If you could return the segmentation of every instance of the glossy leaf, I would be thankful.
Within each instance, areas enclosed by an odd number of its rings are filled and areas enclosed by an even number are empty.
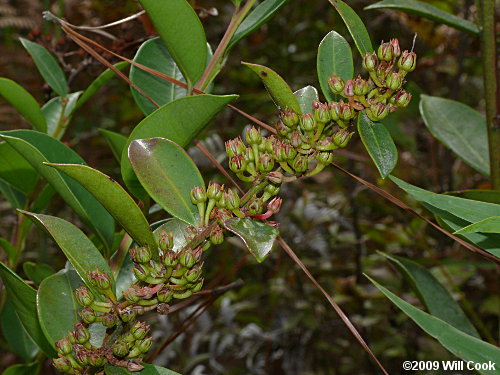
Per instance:
[[[55,356],[56,352],[46,338],[38,321],[36,306],[36,290],[31,287],[27,284],[16,274],[9,268],[4,263],[0,262],[0,276],[7,291],[9,297],[23,326],[28,334],[44,353],[51,357]]]
[[[269,255],[275,240],[279,234],[279,230],[259,220],[243,218],[244,219],[236,218],[230,218],[224,222],[225,228],[241,238],[250,252],[260,264]]]
[[[39,227],[52,237],[81,278],[89,288],[93,289],[88,281],[86,273],[93,270],[98,269],[102,272],[107,272],[112,278],[112,274],[108,264],[99,251],[81,230],[68,221],[52,216],[40,214],[36,214],[25,211],[20,211],[29,218]]]
[[[364,54],[373,52],[374,50],[372,46],[370,38],[365,26],[360,18],[352,8],[344,2],[340,0],[329,0],[330,2],[335,8],[340,15],[349,31],[362,57]]]
[[[122,367],[118,367],[112,366],[108,364],[105,365],[105,375],[135,375],[133,374],[141,375],[181,375],[176,372],[166,368],[149,364],[143,363],[140,365],[144,366],[144,369],[138,372],[131,372]]]
[[[127,251],[121,264],[118,273],[116,277],[116,295],[119,300],[123,298],[122,294],[124,290],[129,289],[132,284],[137,282],[137,278],[135,276],[133,272],[134,264],[131,259],[129,252]]]
[[[21,192],[10,185],[5,183],[0,179],[0,192],[3,197],[8,201],[12,207],[17,208],[25,208],[27,201],[27,197]]]
[[[148,223],[141,210],[127,192],[114,180],[110,177],[88,166],[75,164],[47,164],[64,173],[77,181],[89,191],[106,209],[111,214],[139,245],[143,246],[148,245],[154,255],[154,259],[158,257],[157,244]]]
[[[35,342],[33,341],[22,324],[10,299],[7,299],[0,315],[0,327],[3,336],[12,351],[18,355],[20,359],[26,362],[31,360],[36,356],[39,351],[39,349]]]
[[[108,68],[97,77],[84,91],[78,100],[73,110],[73,112],[79,108],[86,102],[96,93],[108,82],[114,77],[115,77],[116,73],[112,70]],[[115,68],[121,71],[125,70],[130,64],[126,60],[113,65]]]
[[[57,97],[53,98],[42,107],[42,112],[45,118],[47,125],[47,134],[58,139],[61,139],[71,119],[71,115],[75,110],[78,99],[82,92],[69,93],[65,98]]]
[[[455,234],[474,233],[480,232],[485,233],[500,233],[500,216],[493,216],[472,224],[461,229],[455,232]]]
[[[454,28],[468,33],[474,35],[479,35],[479,27],[473,23],[437,8],[428,3],[422,1],[408,0],[384,0],[365,7],[365,10],[378,9],[393,9],[416,15],[435,21],[439,23],[448,25]]]
[[[334,31],[330,31],[323,39],[318,47],[317,60],[317,71],[319,83],[324,96],[326,97],[328,101],[332,101],[335,99],[335,95],[330,91],[328,84],[328,79],[335,74],[337,75],[345,81],[353,78],[354,72],[353,59],[351,49],[348,43],[341,35]]]
[[[54,169],[43,164],[44,162],[61,163],[86,164],[79,155],[59,141],[54,139],[47,135],[29,130],[14,130],[0,133],[0,136],[30,163],[47,181],[66,202],[78,215],[83,221],[87,225],[97,234],[105,246],[109,246],[112,242],[114,230],[114,220],[100,203],[83,187],[77,182]]]
[[[456,328],[469,335],[480,338],[479,334],[459,305],[443,285],[426,269],[417,263],[409,259],[403,257],[386,254],[381,252],[381,254],[394,264],[398,270],[409,283],[411,287],[428,310],[430,314],[446,322]]]
[[[189,243],[188,239],[189,233],[187,229],[188,225],[184,222],[174,218],[172,218],[167,221],[154,230],[154,234],[157,240],[160,233],[164,230],[167,234],[172,232],[173,240],[173,251],[178,252],[185,246]]]
[[[99,129],[100,133],[103,135],[113,154],[113,155],[120,164],[121,160],[121,156],[126,145],[127,141],[127,137],[123,135],[109,130],[103,129]]]
[[[299,103],[302,113],[312,113],[313,109],[312,102],[315,101],[319,101],[318,90],[314,87],[309,85],[301,89],[294,92],[294,96],[295,95]]]
[[[20,38],[21,43],[31,56],[40,73],[48,85],[59,95],[65,97],[68,93],[68,85],[64,73],[54,57],[54,56],[49,53],[46,48],[39,44],[35,43],[23,38]]]
[[[154,138],[150,139],[134,140],[130,145],[128,152],[130,161],[139,180],[153,200],[173,216],[191,225],[196,225],[198,211],[196,206],[191,202],[190,195],[191,189],[197,186],[204,186],[204,182],[198,169],[186,152],[178,144],[163,138]]]
[[[289,86],[282,77],[277,74],[276,72],[269,68],[261,65],[241,62],[257,74],[262,81],[272,99],[277,107],[293,109],[296,113],[301,113],[301,109],[297,99]]]
[[[172,57],[183,74],[186,80],[195,84],[204,72],[207,53],[207,43],[203,26],[198,16],[187,0],[170,0],[167,2],[155,0],[139,0],[141,4],[144,8]]]
[[[450,195],[468,199],[497,204],[500,204],[500,191],[495,190],[481,189],[469,189],[465,190],[450,192],[446,194]]]
[[[42,263],[36,263],[28,261],[23,263],[23,270],[26,276],[37,286],[46,278],[54,274],[55,271],[50,265]]]
[[[235,95],[217,96],[213,95],[196,95],[178,99],[163,106],[140,122],[134,129],[127,141],[126,150],[133,140],[157,137],[162,137],[170,140],[185,148],[194,138],[214,117],[219,112],[228,104],[238,97]],[[121,161],[121,169],[123,179],[130,192],[139,198],[143,199],[146,194],[136,177],[128,159],[127,151],[124,150]]]
[[[0,78],[0,96],[4,97],[33,127],[35,129],[41,132],[46,132],[47,126],[39,105],[35,98],[21,86],[12,80],[5,78]]]
[[[479,113],[466,105],[459,102],[437,97],[433,97],[425,95],[421,95],[420,108],[420,112],[429,131],[447,147],[451,149],[455,154],[476,170],[485,175],[489,175],[490,170],[486,119]]]
[[[375,164],[382,178],[386,178],[390,174],[397,164],[398,154],[396,147],[389,132],[383,124],[371,121],[363,112],[358,116],[357,125],[358,131],[362,141],[371,158]]]
[[[10,185],[26,195],[29,195],[35,188],[38,178],[38,173],[19,153],[6,142],[0,142],[0,180]]]
[[[235,45],[242,39],[256,30],[261,26],[269,21],[274,14],[288,1],[286,0],[264,0],[250,13],[238,27],[236,31],[230,41],[227,49],[231,49]]]
[[[45,279],[41,284],[37,293],[37,308],[40,324],[49,342],[53,343],[67,336],[68,332],[73,329],[73,325],[81,319],[78,313],[82,307],[78,304],[74,295],[74,290],[83,284],[81,279],[77,273],[71,269],[64,269],[59,272]]]
[[[33,362],[35,363],[27,364],[21,364],[13,365],[7,368],[2,374],[3,375],[37,375],[40,371],[42,366],[42,362]]]
[[[496,362],[500,356],[500,349],[492,345],[467,334],[457,329],[440,319],[422,311],[403,300],[369,277],[369,280],[399,308],[425,331],[430,335],[435,338],[448,350],[457,357],[467,361],[472,361],[476,363],[488,363],[488,361]],[[494,374],[498,375],[498,370],[492,370],[478,371],[482,374]]]

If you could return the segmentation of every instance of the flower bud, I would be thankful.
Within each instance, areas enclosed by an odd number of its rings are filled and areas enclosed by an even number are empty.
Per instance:
[[[282,203],[282,199],[277,197],[276,197],[269,202],[267,206],[268,211],[270,211],[274,214],[278,213],[280,210]]]
[[[347,80],[345,85],[344,90],[343,92],[345,96],[350,97],[354,95],[354,91],[353,89],[354,83],[353,85],[353,80]]]
[[[303,173],[307,171],[308,167],[308,157],[301,154],[297,154],[297,155],[293,161],[292,166],[292,167],[298,174]]]
[[[265,187],[264,191],[271,196],[274,196],[279,194],[281,187],[280,185],[279,185],[270,184]]]
[[[412,72],[416,67],[416,54],[413,52],[409,52],[405,50],[400,58],[398,62],[398,67],[402,70],[408,73],[408,72]]]
[[[190,268],[196,263],[196,257],[192,250],[190,249],[185,249],[180,252],[179,256],[179,260],[180,264],[189,269]]]
[[[314,118],[316,122],[322,123],[326,123],[331,120],[330,119],[330,115],[327,104],[320,103],[314,111]]]
[[[172,232],[168,232],[168,233],[164,230],[162,230],[159,235],[159,246],[162,252],[165,252],[172,249],[174,245],[173,236]]]
[[[140,299],[139,295],[140,291],[139,292],[139,287],[135,285],[134,285],[129,288],[123,291],[122,294],[126,301],[130,302],[131,303],[137,303]]]
[[[129,345],[125,342],[120,340],[114,343],[112,350],[114,355],[118,357],[124,357],[129,354]]]
[[[297,148],[301,146],[303,142],[300,135],[297,131],[294,131],[292,134],[290,142],[293,147],[293,148]]]
[[[266,153],[262,153],[264,154],[260,154],[256,164],[256,167],[259,171],[264,172],[270,172],[274,167],[274,160],[273,158],[270,154]]]
[[[246,130],[246,140],[249,145],[253,145],[254,144],[259,145],[262,141],[262,137],[260,129],[257,129],[254,127],[251,128]]]
[[[73,368],[70,361],[65,357],[61,357],[53,359],[52,358],[53,364],[53,365],[56,369],[57,370],[64,373],[70,373],[73,369]]]
[[[285,145],[284,143],[284,155],[286,160],[291,160],[296,156],[297,152],[294,147],[290,144],[286,143]]]
[[[281,172],[277,171],[274,171],[267,174],[266,179],[272,184],[277,185],[281,185],[283,181],[283,175]]]
[[[368,53],[363,56],[362,67],[368,72],[373,72],[375,71],[378,64],[378,60],[376,54],[374,53]]]
[[[254,162],[255,160],[254,152],[253,151],[251,147],[248,147],[244,156],[244,157],[248,164],[250,164],[250,162]]]
[[[344,89],[345,85],[345,82],[338,75],[334,74],[328,80],[328,85],[331,91],[335,94],[341,94]]]
[[[369,90],[369,85],[367,81],[358,76],[353,82],[353,89],[354,95],[359,96],[363,96],[367,94]]]
[[[210,183],[207,190],[207,195],[209,199],[218,200],[222,197],[223,187],[223,186],[219,184],[214,182],[210,182]]]
[[[340,118],[343,120],[348,121],[352,119],[356,114],[355,110],[354,109],[349,103],[344,103],[342,100],[340,103]]]
[[[329,105],[329,110],[331,119],[334,121],[336,121],[340,119],[340,103],[336,102],[331,102]]]
[[[58,353],[64,356],[69,354],[73,351],[72,346],[68,338],[66,337],[63,338],[55,343],[56,349]]]
[[[207,201],[207,195],[204,186],[197,186],[190,190],[190,196],[192,203],[196,205],[200,203],[203,203]]]
[[[108,360],[104,357],[100,355],[100,353],[93,351],[91,353],[90,351],[87,361],[88,365],[95,367],[100,367],[104,365],[107,361]]]
[[[407,106],[410,103],[412,95],[404,90],[399,90],[394,97],[394,104],[398,107],[403,108]]]
[[[137,279],[141,281],[145,281],[149,276],[149,272],[148,272],[142,267],[138,264],[135,264],[133,269],[132,270]]]
[[[100,272],[98,268],[95,270],[89,271],[87,274],[90,284],[95,287],[99,289],[104,290],[109,289],[111,286],[111,280],[110,276],[106,273],[104,272]]]
[[[291,132],[291,128],[287,127],[282,121],[283,120],[278,120],[275,125],[275,126],[277,133],[279,136],[284,138]]]
[[[178,258],[177,253],[171,250],[169,250],[162,254],[160,259],[162,264],[163,264],[167,267],[172,267],[178,264]]]
[[[119,312],[120,318],[124,323],[130,322],[135,320],[137,316],[137,311],[131,307],[127,307],[123,309],[122,308]]]
[[[88,365],[88,361],[90,354],[88,350],[82,346],[76,346],[75,349],[74,357],[80,365],[84,366]]]
[[[202,273],[202,265],[194,267],[192,269],[187,272],[184,276],[187,280],[189,283],[193,283],[197,281],[201,275]],[[219,226],[219,229],[222,237],[222,231]]]
[[[226,203],[226,208],[230,210],[235,210],[239,208],[240,204],[240,199],[237,191],[236,191],[232,189],[228,189],[224,194],[224,196]]]
[[[246,170],[247,164],[247,162],[243,156],[237,155],[236,155],[229,160],[229,169],[235,173],[242,173]]]
[[[151,348],[152,342],[152,337],[147,337],[139,341],[135,344],[135,347],[137,347],[141,353],[147,353],[147,351]]]
[[[144,366],[143,366],[138,363],[132,361],[128,361],[126,369],[131,372],[137,372],[142,370],[143,368],[144,370]]]
[[[246,147],[241,138],[237,136],[237,138],[230,140],[228,140],[225,144],[226,152],[229,158],[237,155],[242,155],[245,153]]]
[[[278,140],[278,141],[274,143],[273,147],[273,151],[272,153],[274,158],[279,162],[284,162],[286,159],[285,155],[285,151],[284,146],[282,142]]]
[[[300,127],[303,131],[307,132],[311,132],[316,130],[317,126],[316,122],[312,114],[308,113],[307,114],[303,114],[300,119]]]
[[[216,207],[219,208],[226,208],[226,203],[224,194],[223,193],[221,197],[216,203]]]
[[[90,290],[85,286],[81,286],[75,290],[75,296],[78,303],[83,307],[91,305],[94,301],[95,300],[94,296]]]
[[[281,112],[281,118],[283,122],[284,125],[289,128],[292,129],[296,128],[299,122],[299,116],[294,110],[290,109],[286,109],[285,112]]]
[[[212,244],[217,245],[222,244],[224,241],[224,237],[223,232],[220,226],[216,226],[211,232],[209,237]]]
[[[331,152],[319,152],[315,157],[318,162],[319,163],[325,165],[332,163],[333,159],[333,153]]]
[[[146,323],[139,321],[135,322],[130,329],[130,331],[131,335],[137,340],[141,340],[146,337],[150,329],[150,328]]]
[[[273,142],[275,138],[274,136],[270,137],[263,137],[261,144],[258,146],[258,150],[261,152],[273,153],[272,152],[273,146]]]
[[[136,248],[131,248],[129,251],[132,260],[136,263],[140,263],[142,264],[147,263],[151,260],[152,254],[148,246],[144,246]]]
[[[350,133],[346,130],[342,129],[337,132],[337,133],[333,135],[333,140],[334,144],[341,148],[346,146],[349,141],[353,135],[355,133]]]
[[[105,327],[110,328],[114,327],[117,323],[118,323],[119,319],[115,312],[111,312],[103,315],[102,314],[102,318],[101,322]]]
[[[389,107],[386,105],[382,103],[375,103],[370,106],[370,107],[366,109],[366,113],[370,120],[375,121],[379,121],[383,119],[388,115],[389,111]]]
[[[395,72],[391,72],[386,79],[386,86],[390,89],[394,91],[398,90],[402,87],[403,81],[403,76],[399,73]]]
[[[393,51],[392,47],[390,43],[382,43],[379,47],[377,53],[378,58],[382,61],[391,61],[393,57]]]
[[[159,302],[164,303],[169,303],[172,299],[173,295],[173,291],[167,287],[165,287],[160,290],[160,291],[157,292],[157,298]]]
[[[166,303],[159,303],[157,306],[157,311],[160,315],[164,315],[169,314],[170,310],[170,306]]]
[[[96,315],[94,311],[91,307],[87,306],[85,306],[80,313],[79,313],[83,321],[88,324],[94,323],[96,319]]]
[[[384,61],[380,63],[378,67],[377,66],[376,74],[379,79],[379,80],[384,81],[387,76],[390,69],[390,64]]]
[[[204,282],[204,279],[202,278],[200,278],[197,283],[191,290],[194,294],[195,293],[201,290]]]
[[[90,334],[86,327],[81,323],[77,323],[74,325],[75,331],[74,329],[71,333],[76,343],[81,344],[85,344],[90,338]]]
[[[253,216],[261,213],[263,209],[263,203],[262,199],[258,198],[252,198],[249,203],[248,208],[249,215]]]
[[[394,38],[390,40],[390,43],[392,50],[393,57],[397,57],[401,55],[401,51],[398,39]]]

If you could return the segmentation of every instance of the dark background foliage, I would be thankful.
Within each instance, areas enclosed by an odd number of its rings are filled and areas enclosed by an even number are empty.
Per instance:
[[[454,294],[473,321],[479,318],[493,337],[498,330],[498,275],[495,267],[470,254],[419,219],[385,201],[337,170],[330,169],[316,177],[286,185],[281,191],[285,203],[278,218],[282,234],[322,284],[334,297],[355,324],[391,374],[401,373],[402,360],[445,360],[453,357],[384,298],[364,277],[365,272],[381,281],[417,306],[418,300],[398,274],[376,250],[402,255],[421,262]],[[245,255],[245,251],[237,241],[230,241],[223,246],[212,249],[206,267],[207,281],[224,274],[232,281],[241,277],[244,285],[225,294],[192,326],[168,346],[155,361],[185,374],[368,374],[377,372],[373,364],[320,294],[278,246],[261,266]],[[411,48],[415,34],[419,64],[409,84],[414,95],[412,106],[392,116],[389,125],[399,150],[399,163],[394,174],[413,184],[437,192],[488,187],[486,181],[435,140],[426,129],[418,112],[418,94],[423,93],[459,100],[479,110],[483,110],[482,91],[477,40],[468,35],[417,17],[390,11],[362,11],[371,1],[354,0],[348,2],[363,19],[375,44],[397,36],[403,48]],[[326,0],[311,1],[289,1],[270,22],[234,48],[226,66],[216,82],[216,93],[239,93],[239,107],[270,124],[275,118],[277,111],[258,79],[240,61],[254,62],[268,66],[280,73],[295,90],[310,84],[317,86],[316,69],[316,49],[323,36],[334,29],[349,40],[349,35],[337,14]],[[69,77],[72,91],[85,88],[104,68],[69,41],[56,27],[43,21],[40,12],[50,9],[74,24],[100,25],[125,17],[140,10],[136,1],[84,0],[0,0],[0,76],[11,78],[25,87],[40,101],[49,99],[50,92],[17,39],[20,35],[42,43],[57,56]],[[117,178],[120,170],[97,128],[109,129],[127,135],[142,118],[126,84],[115,79],[78,112],[63,141],[75,149],[92,166]],[[131,58],[141,42],[155,34],[147,20],[141,19],[110,29],[116,40],[93,34],[94,38]],[[226,109],[202,135],[205,145],[225,164],[223,140],[239,135],[248,124],[244,118]],[[232,5],[228,0],[191,1],[202,17],[209,41],[214,47],[226,29]],[[338,157],[336,162],[365,179],[379,183],[387,191],[409,201],[391,182],[378,181],[378,174],[356,135],[348,148],[353,157]],[[56,269],[63,268],[64,260],[56,246],[34,228],[22,260],[49,264]],[[177,331],[194,308],[153,320],[157,344]],[[474,21],[475,11],[472,1],[430,0],[434,6]],[[28,127],[23,119],[2,100],[0,104],[0,130]],[[16,216],[8,204],[0,199],[0,236],[9,238]],[[206,180],[219,178],[215,169],[196,149],[190,149],[191,154],[201,167]],[[78,223],[77,218],[56,198],[47,211]],[[0,370],[17,361],[13,354],[0,355]],[[353,47],[358,72],[360,59]],[[152,219],[165,217],[159,212]]]

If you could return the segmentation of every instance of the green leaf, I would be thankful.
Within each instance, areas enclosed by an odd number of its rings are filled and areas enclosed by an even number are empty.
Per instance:
[[[178,252],[183,248],[189,243],[188,237],[192,234],[188,232],[188,225],[184,222],[178,219],[172,218],[167,221],[154,230],[154,235],[158,241],[159,234],[163,231],[167,233],[172,233],[173,239],[173,251]]]
[[[493,216],[472,224],[461,229],[455,232],[455,234],[474,233],[478,232],[487,233],[500,233],[500,216]]]
[[[451,149],[456,155],[477,171],[485,175],[489,175],[490,170],[486,119],[478,112],[462,103],[443,98],[421,95],[420,108],[420,112],[426,125],[431,133],[447,147]]]
[[[26,195],[29,195],[34,189],[38,180],[38,173],[19,153],[6,142],[0,142],[0,180],[10,185]]]
[[[289,108],[300,114],[301,113],[301,109],[297,99],[288,84],[284,80],[284,79],[271,69],[261,65],[243,62],[242,62],[259,76],[276,106],[284,108]]]
[[[500,191],[495,190],[481,189],[469,189],[465,190],[450,192],[446,194],[450,195],[468,199],[497,204],[500,204]]]
[[[213,95],[196,95],[178,99],[163,106],[140,122],[134,129],[129,137],[121,159],[121,170],[123,179],[130,192],[142,200],[146,195],[135,175],[128,158],[127,151],[131,142],[136,139],[143,139],[157,137],[162,137],[170,140],[185,148],[194,138],[214,117],[219,112],[228,104],[238,97],[235,95],[217,96]]]
[[[194,85],[202,75],[205,69],[207,53],[207,43],[203,26],[196,13],[187,0],[169,0],[168,2],[155,0],[139,0],[141,4],[144,8],[168,50],[187,81]]]
[[[198,220],[198,209],[190,200],[190,190],[197,186],[204,186],[204,182],[197,167],[182,147],[171,141],[163,138],[134,140],[130,145],[128,155],[133,168],[142,185],[155,202],[173,216],[191,225],[196,225]]]
[[[453,298],[444,286],[426,269],[417,263],[406,258],[379,252],[395,265],[395,266],[408,282],[421,301],[427,308],[430,314],[440,319],[467,334],[479,338],[481,337],[459,305]]]
[[[12,264],[17,255],[17,251],[15,247],[8,241],[3,238],[0,237],[0,247],[4,250],[7,255],[9,264]]]
[[[89,191],[121,225],[125,230],[140,246],[144,246],[148,245],[152,252],[155,259],[158,259],[158,246],[148,223],[141,210],[127,192],[114,180],[110,177],[88,166],[75,164],[47,164],[64,173],[77,181]]]
[[[17,208],[25,208],[27,201],[27,196],[22,193],[18,190],[0,180],[0,192],[11,205],[12,207]]]
[[[330,90],[328,84],[328,79],[335,74],[337,75],[345,81],[353,78],[354,70],[353,59],[351,49],[347,42],[341,35],[334,31],[330,31],[323,39],[318,47],[317,60],[317,71],[319,83],[324,96],[325,96],[329,102],[335,100],[335,96]]]
[[[435,338],[448,350],[457,357],[467,361],[472,361],[476,363],[487,363],[490,361],[496,363],[500,357],[500,349],[492,345],[467,334],[457,329],[440,319],[422,311],[403,300],[372,279],[368,277],[372,283],[398,307],[425,331],[430,335]],[[500,374],[500,369],[496,369],[492,371],[490,370],[478,371],[482,374]]]
[[[9,297],[22,324],[26,331],[43,352],[50,357],[55,357],[56,353],[46,338],[39,323],[37,316],[36,303],[36,291],[28,285],[16,274],[9,268],[4,263],[0,262],[0,276],[3,281]]]
[[[9,367],[3,372],[2,371],[2,375],[36,375],[40,372],[42,363],[40,362],[33,362],[35,363],[27,364],[21,364],[13,365]]]
[[[109,130],[103,129],[99,129],[100,133],[104,136],[114,156],[119,164],[121,161],[121,156],[126,145],[127,141],[127,137],[123,135]]]
[[[364,54],[373,52],[374,50],[371,43],[370,37],[366,28],[362,21],[359,17],[354,10],[341,0],[329,0],[330,2],[335,8],[340,15],[349,31],[362,57]]]
[[[0,96],[3,96],[33,127],[35,129],[41,132],[46,132],[47,126],[39,105],[35,98],[21,86],[12,80],[5,78],[0,78]]]
[[[239,41],[259,28],[263,24],[268,22],[271,18],[288,0],[264,0],[250,13],[238,27],[236,31],[230,41],[226,50],[227,51],[236,45]]]
[[[47,181],[66,202],[78,215],[86,225],[96,233],[106,247],[113,242],[114,226],[114,220],[100,203],[83,187],[71,178],[64,175],[52,168],[43,164],[44,162],[57,163],[63,163],[85,164],[84,160],[76,153],[59,141],[45,134],[27,130],[15,130],[0,133],[0,136],[30,163]]]
[[[65,97],[68,93],[68,85],[64,73],[54,57],[43,46],[23,38],[20,38],[21,43],[31,56],[40,73],[48,85],[59,95]]]
[[[279,230],[259,220],[243,218],[230,218],[224,222],[225,228],[241,238],[250,252],[260,264],[269,255],[275,240],[279,234]]]
[[[159,37],[148,40],[141,45],[136,54],[133,61],[170,76],[182,82],[187,83],[180,70],[160,38]],[[161,106],[176,99],[186,96],[186,89],[176,85],[141,69],[135,66],[131,66],[129,79],[140,88],[155,102]],[[146,116],[158,109],[149,99],[144,96],[131,86],[132,95],[135,101],[138,106]]]
[[[415,14],[442,24],[445,24],[457,29],[473,35],[479,35],[480,30],[476,24],[451,14],[422,1],[408,0],[384,0],[368,6],[364,8],[365,10],[378,9],[393,9],[412,14]]]
[[[37,293],[37,308],[40,324],[47,338],[55,346],[55,342],[68,335],[68,331],[72,330],[74,324],[81,320],[78,313],[81,309],[74,295],[74,290],[82,285],[82,281],[77,273],[71,269],[64,269],[45,279],[41,284]]]
[[[23,263],[23,270],[26,276],[37,286],[46,278],[54,274],[55,271],[50,265],[42,263],[36,263],[28,261]]]
[[[138,372],[131,372],[122,367],[118,367],[112,366],[108,364],[105,365],[105,374],[108,375],[135,375],[133,374],[142,375],[181,375],[176,372],[166,368],[149,364],[143,363],[144,369]]]
[[[301,89],[294,92],[294,96],[295,95],[299,103],[302,113],[312,113],[313,109],[312,102],[315,101],[319,101],[318,90],[314,87],[309,85]]]
[[[359,134],[363,143],[371,158],[375,164],[382,178],[386,178],[390,174],[397,164],[398,154],[396,147],[389,132],[382,123],[373,122],[367,117],[365,113],[361,113],[358,117],[357,125]]]
[[[112,279],[112,274],[108,264],[99,251],[81,230],[68,221],[52,216],[40,214],[36,214],[20,210],[20,212],[27,216],[40,228],[50,235],[57,244],[81,278],[90,289],[94,290],[88,280],[86,273],[93,270],[98,269],[102,272],[106,272]],[[97,296],[100,293],[93,293]]]
[[[77,102],[73,110],[73,112],[79,108],[93,96],[97,92],[109,81],[117,74],[114,71],[108,68],[97,77],[85,90]],[[125,61],[123,61],[113,65],[115,68],[122,71],[131,64]]]
[[[35,342],[31,338],[22,324],[10,299],[7,299],[0,315],[0,327],[3,336],[9,346],[9,349],[15,353],[25,362],[32,360],[38,353],[39,349]]]
[[[47,124],[47,134],[58,139],[61,139],[71,119],[71,115],[75,110],[78,99],[82,92],[77,92],[68,94],[65,98],[57,97],[53,98],[44,105],[41,109]],[[63,104],[64,101],[67,104]]]

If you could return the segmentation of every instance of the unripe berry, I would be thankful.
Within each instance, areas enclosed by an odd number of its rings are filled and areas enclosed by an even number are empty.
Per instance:
[[[331,102],[329,105],[329,110],[331,119],[334,121],[336,121],[340,119],[340,103],[336,102]]]
[[[354,95],[359,96],[363,96],[367,94],[369,90],[369,85],[367,81],[358,76],[353,82],[353,89]]]
[[[245,171],[248,163],[247,162],[243,156],[237,155],[236,155],[229,160],[229,169],[235,173],[241,173]]]
[[[301,154],[297,154],[297,155],[293,161],[292,166],[292,167],[298,174],[303,173],[307,171],[308,167],[308,157]]]
[[[266,153],[262,153],[264,154],[260,154],[258,160],[256,164],[257,169],[262,172],[270,172],[274,167],[274,160],[273,158],[270,154]]]
[[[364,69],[368,72],[373,72],[375,71],[378,64],[378,60],[376,54],[374,53],[368,53],[364,55],[362,65]]]
[[[262,137],[260,129],[257,129],[254,127],[251,128],[246,130],[246,140],[249,145],[255,144],[258,145],[262,142]]]
[[[326,123],[330,120],[330,116],[327,104],[320,103],[314,111],[314,118],[316,122],[322,123]]]
[[[96,315],[94,311],[91,307],[87,306],[85,307],[84,307],[80,313],[79,313],[83,321],[88,324],[94,323],[96,319]]]
[[[409,93],[404,90],[399,90],[394,97],[394,103],[397,107],[402,108],[406,107],[410,102],[412,97],[410,93]]]
[[[383,119],[388,115],[389,111],[389,107],[386,105],[382,103],[375,103],[370,106],[370,107],[366,109],[366,113],[370,120],[375,121],[379,121]]]
[[[149,263],[152,257],[152,254],[148,246],[144,246],[136,248],[131,248],[129,251],[132,260],[136,263],[140,263],[142,264]]]
[[[209,199],[218,200],[222,197],[223,187],[223,186],[219,184],[214,182],[210,182],[210,183],[207,190],[207,196]]]
[[[333,74],[333,76],[328,79],[328,85],[333,94],[341,94],[344,89],[345,85],[345,82],[338,76],[339,75]]]
[[[317,124],[312,114],[308,113],[307,114],[303,114],[300,119],[300,127],[303,131],[307,132],[311,132],[316,130],[317,126]]]
[[[173,235],[172,232],[168,232],[168,233],[164,230],[162,230],[159,235],[159,246],[162,252],[165,252],[172,249],[174,245]]]
[[[94,301],[95,300],[94,296],[90,290],[85,286],[81,286],[75,290],[75,296],[77,301],[80,305],[85,307],[91,305]]]
[[[333,159],[333,153],[331,152],[319,152],[315,157],[318,162],[319,163],[325,165],[332,163]]]
[[[71,332],[72,336],[77,344],[85,344],[90,338],[90,334],[86,327],[82,324],[77,322],[74,326],[75,330]]]
[[[90,284],[95,287],[99,289],[104,290],[109,289],[111,286],[111,279],[109,275],[105,272],[98,271],[100,270],[98,269],[90,271],[87,274]]]
[[[378,58],[382,61],[391,61],[393,58],[393,51],[392,47],[390,43],[382,43],[379,47],[377,53]]]
[[[137,347],[141,353],[145,353],[151,348],[152,342],[152,337],[147,337],[139,341],[135,344],[135,347]]]
[[[299,122],[299,117],[297,113],[294,110],[290,109],[286,109],[285,112],[281,112],[281,118],[285,126],[292,129],[296,128]]]
[[[403,77],[400,73],[394,72],[392,72],[386,79],[386,86],[390,89],[394,91],[398,90],[402,87],[403,81]]]
[[[196,204],[203,203],[207,201],[207,194],[204,186],[197,186],[192,189],[191,188],[190,194],[191,202],[196,205]]]
[[[55,343],[56,349],[58,353],[64,356],[69,354],[73,351],[72,346],[68,338],[66,337],[63,338]]]
[[[136,321],[138,322],[134,323],[130,330],[131,335],[137,340],[141,340],[146,337],[150,329],[150,327],[145,323],[140,321]]]
[[[129,352],[129,346],[126,342],[122,341],[117,341],[114,345],[112,350],[114,355],[118,357],[125,357]]]
[[[350,133],[347,131],[343,129],[342,129],[337,132],[337,133],[333,135],[333,140],[334,144],[341,148],[345,147],[353,135],[355,133]]]
[[[412,72],[416,67],[416,54],[413,52],[409,52],[405,50],[400,58],[398,62],[398,67],[404,71],[407,72]]]
[[[349,103],[344,103],[342,100],[340,103],[340,118],[345,121],[348,121],[352,119],[356,114],[355,110],[354,109]]]
[[[73,368],[70,361],[65,357],[60,357],[52,360],[53,362],[54,367],[59,371],[65,373],[69,373],[74,370],[73,369]]]
[[[226,202],[226,208],[230,210],[235,210],[239,208],[240,203],[240,199],[237,191],[233,190],[234,189],[229,189],[224,193],[224,197]]]
[[[160,259],[162,264],[163,264],[167,267],[172,267],[178,264],[178,257],[177,253],[171,250],[169,250],[162,254]]]

